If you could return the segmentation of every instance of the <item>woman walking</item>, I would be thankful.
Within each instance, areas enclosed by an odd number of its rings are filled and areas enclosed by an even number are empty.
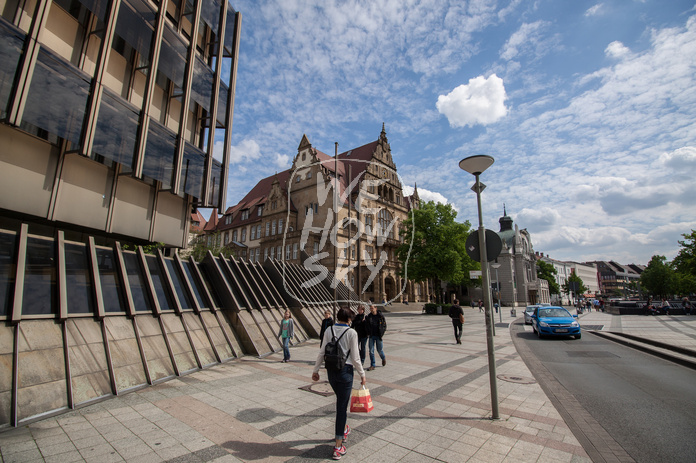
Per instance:
[[[282,362],[287,363],[290,359],[289,342],[294,336],[294,322],[291,316],[290,310],[289,309],[285,311],[284,317],[280,324],[278,336],[282,339],[284,357]]]
[[[360,362],[358,342],[358,336],[355,330],[349,327],[353,314],[348,308],[341,308],[337,314],[337,323],[326,330],[322,344],[316,360],[312,377],[312,381],[320,381],[319,370],[324,360],[324,356],[327,344],[334,338],[338,340],[338,344],[347,357],[345,364],[341,370],[327,369],[328,380],[336,396],[335,445],[333,449],[333,459],[338,460],[346,453],[345,442],[351,430],[347,423],[347,411],[351,396],[355,368],[360,376],[362,385],[366,385],[366,375]]]

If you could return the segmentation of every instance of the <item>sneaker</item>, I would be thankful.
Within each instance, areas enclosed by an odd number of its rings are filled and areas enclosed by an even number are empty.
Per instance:
[[[343,443],[347,442],[348,435],[351,433],[351,429],[350,426],[346,425],[346,426],[343,438]]]
[[[342,444],[340,448],[335,448],[334,446],[333,453],[333,459],[336,460],[340,460],[342,456],[346,454],[346,449],[344,445],[343,446]]]
[[[382,366],[386,366],[386,358],[383,358],[382,361]]]

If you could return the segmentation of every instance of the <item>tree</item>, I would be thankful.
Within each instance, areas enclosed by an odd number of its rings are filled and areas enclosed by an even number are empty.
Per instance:
[[[549,290],[550,294],[560,294],[560,286],[557,282],[555,276],[557,275],[557,271],[552,264],[549,263],[542,260],[537,260],[536,264],[537,270],[537,277],[545,280],[548,282]]]
[[[563,293],[568,294],[572,292],[577,296],[583,294],[589,290],[584,284],[581,278],[573,271],[562,286]]]
[[[641,286],[647,290],[650,294],[661,297],[666,297],[674,292],[675,286],[675,278],[674,271],[670,263],[666,261],[666,256],[654,255],[640,277]]]
[[[455,221],[457,214],[452,205],[437,203],[430,201],[422,204],[419,209],[414,209],[411,216],[403,223],[404,227],[401,231],[404,240],[397,250],[397,255],[401,263],[401,275],[417,281],[423,281],[431,278],[436,280],[447,281],[453,284],[461,284],[468,280],[470,270],[480,269],[480,265],[468,256],[465,249],[465,243],[471,227],[469,222],[460,223]]]
[[[681,248],[672,263],[677,272],[682,274],[689,275],[696,277],[696,230],[691,230],[691,234],[682,234],[684,241],[677,241]]]
[[[209,251],[215,256],[221,255],[225,257],[229,257],[234,255],[233,251],[227,247],[221,245],[220,232],[216,232],[211,235],[201,235],[197,237],[191,253],[195,261],[199,262],[202,261]]]

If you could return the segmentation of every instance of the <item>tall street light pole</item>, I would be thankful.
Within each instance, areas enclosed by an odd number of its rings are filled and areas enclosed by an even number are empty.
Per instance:
[[[489,268],[487,259],[487,255],[485,235],[485,228],[483,224],[481,201],[481,192],[485,189],[485,185],[480,182],[480,174],[494,163],[494,157],[486,155],[474,155],[466,158],[459,162],[459,167],[464,170],[475,176],[475,183],[471,189],[476,193],[477,201],[479,224],[478,233],[482,274],[483,292],[485,310],[487,346],[488,356],[490,389],[491,393],[492,419],[499,419],[497,385],[494,342],[493,337],[493,317],[491,301],[490,280]]]

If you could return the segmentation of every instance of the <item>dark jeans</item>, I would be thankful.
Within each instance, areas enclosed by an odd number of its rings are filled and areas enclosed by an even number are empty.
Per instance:
[[[362,337],[364,338],[359,338],[359,353],[361,361],[361,364],[364,364],[366,356],[366,346],[368,338],[366,337]]]
[[[336,408],[335,439],[343,439],[347,417],[347,410],[350,402],[353,383],[353,365],[346,364],[343,369],[339,371],[327,370],[328,380],[336,396]]]
[[[284,361],[285,360],[289,360],[290,358],[289,343],[290,339],[291,338],[287,337],[286,338],[282,338],[283,344]]]
[[[455,338],[458,342],[461,338],[462,332],[462,323],[457,319],[452,319],[452,323],[454,328],[454,332]]]

